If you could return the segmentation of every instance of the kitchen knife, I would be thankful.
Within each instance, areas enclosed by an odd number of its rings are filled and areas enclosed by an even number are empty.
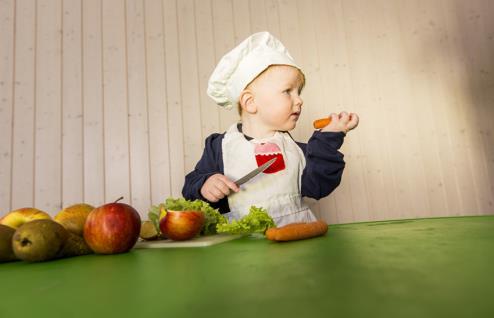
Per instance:
[[[264,171],[268,168],[275,162],[277,158],[275,157],[265,163],[257,168],[253,170],[247,174],[236,181],[234,182],[239,186],[248,181],[260,173]]]

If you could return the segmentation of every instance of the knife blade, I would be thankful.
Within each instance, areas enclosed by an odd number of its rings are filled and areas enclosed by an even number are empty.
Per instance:
[[[271,159],[262,165],[248,173],[247,174],[236,181],[234,182],[239,186],[248,181],[260,173],[264,171],[268,168],[275,162],[277,158],[276,157]]]

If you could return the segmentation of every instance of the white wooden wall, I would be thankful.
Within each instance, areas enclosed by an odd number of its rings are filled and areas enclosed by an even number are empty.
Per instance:
[[[97,206],[122,196],[145,216],[149,206],[160,202],[169,196],[180,196],[185,174],[192,169],[202,153],[204,139],[211,133],[222,131],[237,119],[236,111],[219,110],[205,94],[207,80],[218,59],[237,43],[253,32],[268,30],[281,39],[304,69],[308,80],[303,96],[305,101],[303,115],[294,134],[299,140],[307,140],[312,131],[311,121],[331,112],[346,110],[358,112],[361,118],[360,127],[349,134],[342,149],[347,163],[342,184],[331,196],[312,204],[315,211],[331,223],[419,217],[494,214],[494,2],[489,0],[327,0],[311,1],[279,0],[0,0],[0,215],[15,208],[33,206],[54,214],[63,206],[83,201]]]

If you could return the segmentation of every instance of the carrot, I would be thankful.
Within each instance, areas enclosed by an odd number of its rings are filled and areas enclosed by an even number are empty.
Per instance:
[[[306,223],[292,223],[281,227],[268,229],[265,234],[267,239],[275,241],[289,241],[305,239],[324,235],[328,229],[328,225],[324,221],[318,220],[318,221]]]
[[[323,118],[315,120],[313,123],[313,125],[315,129],[321,129],[330,124],[331,122],[331,117],[326,117],[328,118]]]
[[[321,129],[330,124],[332,120],[331,121],[331,117],[328,117],[324,118],[318,119],[313,122],[313,125],[315,129]],[[349,120],[353,119],[352,118],[352,114],[349,114]],[[339,118],[341,118],[341,114],[340,113]]]

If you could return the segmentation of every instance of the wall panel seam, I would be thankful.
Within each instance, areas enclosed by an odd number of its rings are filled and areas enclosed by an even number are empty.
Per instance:
[[[60,12],[60,25],[61,29],[59,34],[60,38],[60,88],[60,112],[59,116],[61,133],[59,138],[60,146],[59,153],[60,159],[60,175],[59,179],[60,185],[60,205],[65,205],[63,193],[64,186],[63,182],[64,176],[64,155],[63,157],[64,149],[64,122],[63,118],[64,112],[64,78],[63,74],[64,70],[64,32],[65,34],[64,25],[64,0],[59,0],[61,9]]]
[[[153,185],[152,180],[152,176],[151,169],[152,171],[151,158],[151,145],[150,147],[151,130],[149,116],[149,90],[148,57],[148,35],[147,24],[146,17],[147,19],[146,10],[146,0],[142,2],[143,17],[144,37],[144,66],[145,94],[146,98],[145,105],[146,116],[147,138],[147,151],[148,169],[149,191],[148,196],[150,204],[153,204],[152,192],[152,187]]]
[[[180,54],[179,54],[178,55],[178,73],[179,79],[177,79],[179,84],[180,96],[180,105],[179,110],[180,108],[181,127],[183,139],[182,142],[182,148],[183,146],[183,142],[185,138],[184,124],[183,103],[183,91],[181,71],[182,69],[182,60]],[[176,19],[175,19],[177,34],[177,51],[180,53],[181,52],[180,39],[180,30],[178,8],[178,0],[175,0],[175,11]],[[185,148],[183,152],[182,151],[183,157],[183,162],[185,167]],[[173,193],[173,189],[171,187],[171,193]]]
[[[128,50],[129,52],[128,43],[128,22],[129,24],[127,6],[130,0],[125,0],[123,5],[124,13],[124,41],[125,63],[125,74],[126,96],[126,110],[127,132],[127,143],[128,165],[128,182],[129,196],[128,201],[131,205],[133,203],[132,198],[132,163],[131,140],[131,136],[130,132],[131,128],[130,115],[129,80],[129,65]]]
[[[104,66],[105,62],[104,55],[104,18],[103,1],[100,1],[100,24],[101,58],[101,87],[102,85],[101,94],[101,101],[102,123],[102,136],[103,152],[102,150],[103,158],[103,193],[104,191],[103,201],[106,202],[107,200],[107,194],[106,196],[107,188],[106,163],[106,138],[105,129],[106,131],[105,122],[106,113],[105,110],[105,77]]]
[[[35,7],[35,12],[34,16],[35,18],[34,25],[35,29],[34,44],[34,80],[33,91],[34,89],[33,98],[33,157],[32,155],[33,161],[32,163],[33,167],[32,198],[32,204],[34,207],[36,198],[36,164],[36,139],[37,105],[37,80],[38,58],[38,36],[39,32],[38,27],[38,2],[36,2]]]
[[[81,106],[80,110],[82,115],[81,120],[81,147],[82,145],[81,154],[81,166],[82,172],[81,176],[82,188],[82,201],[84,202],[86,201],[85,194],[85,136],[85,113],[84,109],[85,103],[85,97],[84,90],[85,92],[84,81],[84,45],[84,26],[83,1],[85,0],[80,0],[80,45],[81,49],[80,78]]]
[[[17,29],[16,25],[17,21],[17,2],[13,0],[13,26],[12,57],[12,61],[13,65],[12,70],[12,90],[11,113],[11,132],[10,155],[10,177],[9,206],[9,210],[13,210],[13,191],[12,187],[13,183],[13,173],[14,151],[14,134],[15,112],[16,76],[16,56],[17,34]]]

